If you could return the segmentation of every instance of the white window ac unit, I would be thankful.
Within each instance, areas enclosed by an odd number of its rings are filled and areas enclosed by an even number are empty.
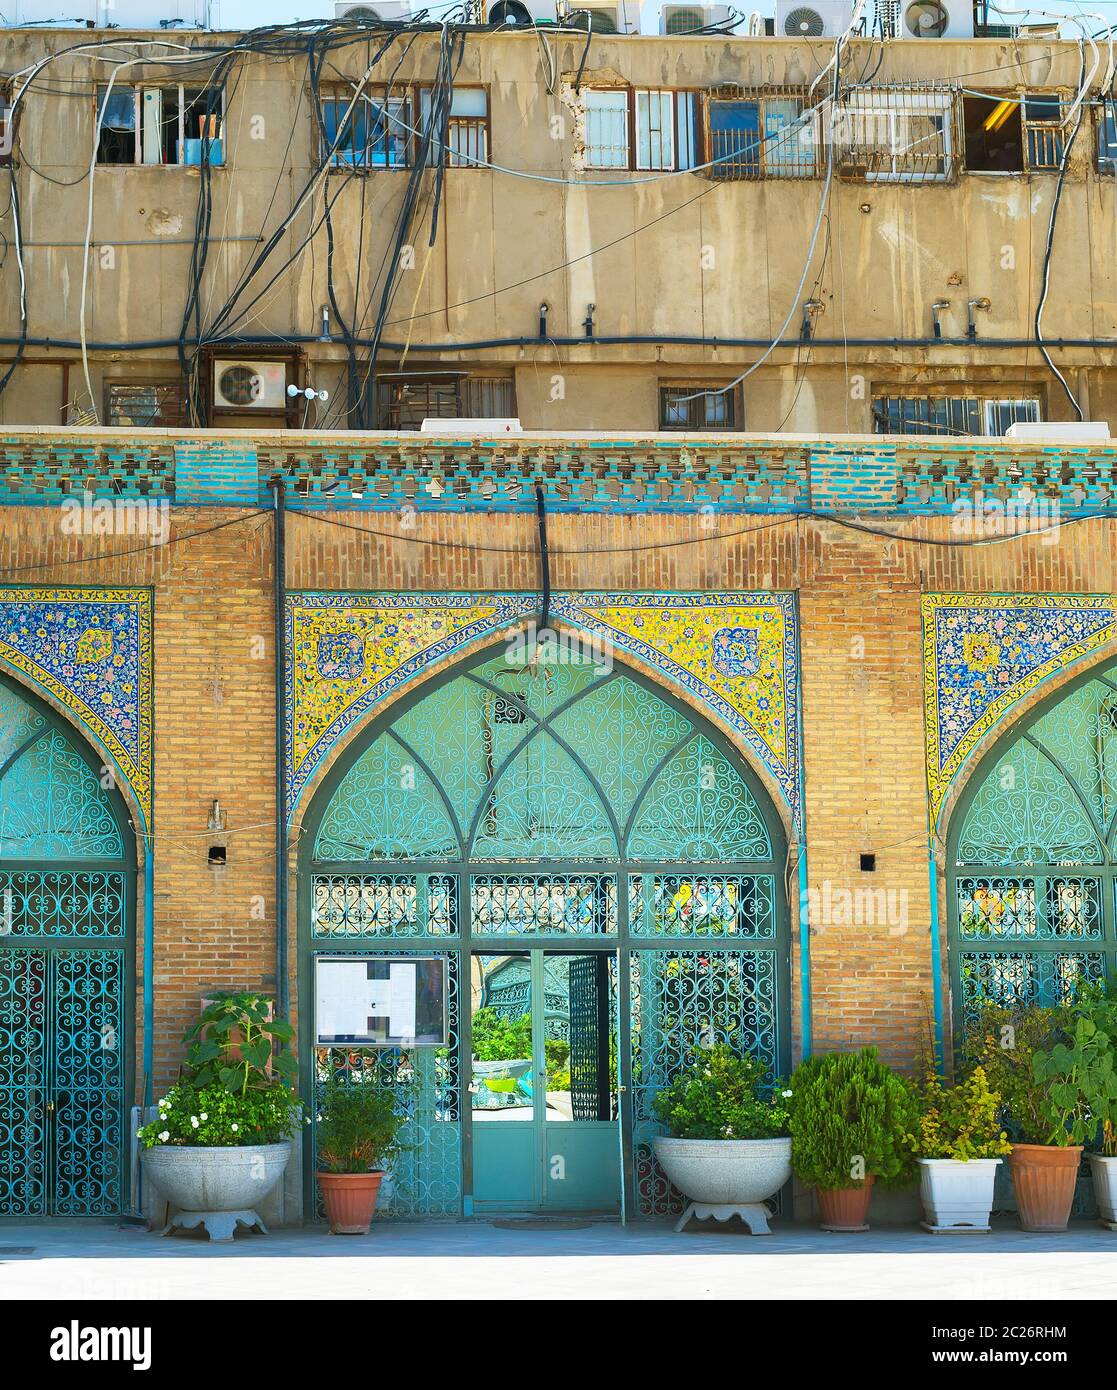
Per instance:
[[[640,7],[636,0],[565,0],[561,21],[566,28],[588,29],[600,34],[615,34],[638,33],[640,25]]]
[[[775,13],[775,36],[781,38],[807,38],[818,39],[839,37],[846,31],[852,21],[853,7],[849,0],[807,0],[806,4],[798,0],[776,0]]]
[[[906,39],[926,38],[969,39],[974,38],[974,17],[972,0],[901,0],[901,19],[898,37]]]
[[[728,5],[703,5],[669,4],[663,6],[660,15],[660,35],[683,35],[696,32],[716,26],[721,27],[727,26],[735,14]]]
[[[335,0],[334,11],[336,19],[345,19],[373,24],[389,22],[396,23],[410,19],[412,11],[409,0],[375,0],[374,4],[362,3],[345,3]]]
[[[527,28],[539,22],[553,24],[557,22],[557,0],[496,0],[487,7],[486,20],[487,24],[493,27],[514,28]]]
[[[282,361],[255,361],[243,359],[214,359],[213,404],[218,409],[255,410],[283,410],[286,406],[287,364]]]

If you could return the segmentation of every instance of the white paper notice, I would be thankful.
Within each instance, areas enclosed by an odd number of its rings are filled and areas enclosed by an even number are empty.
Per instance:
[[[393,963],[390,968],[390,982],[389,1013],[393,1038],[412,1039],[416,1036],[416,985],[417,969],[414,963]]]
[[[361,1038],[367,1034],[369,1010],[369,981],[367,977],[367,963],[363,960],[348,961],[319,961],[317,971],[317,1030],[319,1038]]]

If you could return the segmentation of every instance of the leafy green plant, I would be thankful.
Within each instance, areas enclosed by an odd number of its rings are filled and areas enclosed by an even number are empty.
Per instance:
[[[916,1157],[930,1159],[951,1159],[965,1161],[1003,1156],[1011,1152],[1011,1145],[999,1121],[1000,1097],[989,1085],[984,1069],[978,1066],[954,1087],[946,1087],[933,1069],[929,1070],[917,1091],[917,1123],[908,1140]]]
[[[231,1091],[221,1084],[198,1088],[183,1082],[172,1087],[157,1103],[158,1117],[139,1129],[138,1138],[145,1149],[159,1146],[216,1147],[273,1144],[289,1138],[297,1119],[299,1103],[295,1093],[281,1084],[251,1089],[244,1093]]]
[[[767,1071],[763,1063],[750,1056],[738,1056],[727,1044],[719,1044],[707,1049],[695,1048],[693,1064],[653,1098],[653,1111],[674,1137],[688,1139],[758,1139],[775,1137],[787,1134],[789,1092],[777,1083],[774,1087],[766,1085]]]
[[[368,1080],[343,1082],[334,1077],[326,1082],[318,1103],[316,1132],[318,1164],[322,1171],[337,1173],[362,1173],[382,1168],[401,1147],[398,1136],[406,1118],[397,1109],[395,1095],[391,1089],[378,1087]]]
[[[267,1090],[279,1083],[293,1086],[297,1082],[298,1066],[288,1047],[294,1031],[288,1022],[271,1017],[271,1001],[263,994],[243,992],[220,995],[214,998],[184,1039],[189,1045],[183,1065],[183,1078],[196,1089],[208,1089],[217,1083],[244,1096],[251,1090]]]
[[[876,1048],[865,1048],[856,1053],[835,1053],[812,1056],[801,1063],[790,1080],[792,1097],[789,1128],[792,1140],[792,1167],[802,1182],[824,1189],[859,1188],[867,1176],[874,1176],[883,1187],[898,1187],[911,1180],[914,1162],[907,1136],[914,1132],[918,1111],[914,1087],[878,1059]]]
[[[1049,1051],[1036,1051],[1032,1060],[1036,1083],[1045,1089],[1039,1112],[1049,1128],[1045,1143],[1060,1147],[1097,1142],[1099,1131],[1117,1122],[1117,1073],[1113,1041],[1086,1012],[1076,1010],[1067,1040],[1055,1042]]]
[[[474,1056],[479,1061],[498,1061],[528,1058],[532,1057],[531,1017],[527,1014],[511,1021],[491,1006],[485,1006],[474,1013],[472,1020],[472,1043]]]
[[[964,1042],[964,1064],[967,1071],[979,1065],[986,1075],[990,1088],[1001,1097],[1002,1117],[1012,1136],[1020,1142],[1046,1144],[1053,1127],[1048,1109],[1047,1082],[1036,1070],[1035,1058],[1068,1041],[1073,1027],[1073,1010],[1069,1007],[1011,1009],[987,1002]]]
[[[1108,1037],[1111,1050],[1117,1053],[1117,977],[1081,985],[1075,1004],[1075,1012],[1087,1018]],[[1099,1111],[1101,1123],[1095,1135],[1086,1142],[1102,1156],[1117,1158],[1117,1107],[1112,1104]]]

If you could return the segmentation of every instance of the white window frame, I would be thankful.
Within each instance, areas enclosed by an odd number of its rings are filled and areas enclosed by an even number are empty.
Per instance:
[[[632,154],[630,135],[631,88],[625,87],[608,88],[587,88],[584,112],[584,162],[587,169],[611,171],[627,171],[631,169]],[[624,138],[623,145],[599,143],[591,146],[591,115],[603,116],[607,113],[622,113]],[[606,162],[591,158],[591,149],[618,154],[618,158]],[[593,98],[601,100],[601,106],[590,105]]]

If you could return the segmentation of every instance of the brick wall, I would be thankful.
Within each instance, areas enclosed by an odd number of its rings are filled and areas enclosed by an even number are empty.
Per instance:
[[[973,549],[907,545],[817,522],[735,517],[704,531],[701,517],[555,516],[549,527],[556,589],[799,589],[801,595],[806,793],[811,888],[820,896],[872,886],[907,906],[903,923],[818,922],[812,941],[813,1013],[816,1049],[876,1041],[896,1061],[913,1056],[929,1005],[931,986],[919,618],[920,590],[1109,592],[1117,569],[1117,539],[1104,520],[1070,526],[1058,547],[1027,539]],[[0,569],[6,583],[152,585],[155,593],[156,863],[155,928],[156,1086],[172,1078],[180,1053],[178,1039],[211,986],[274,988],[274,652],[272,638],[271,517],[210,507],[176,509],[169,544],[137,552],[144,538],[63,535],[55,509],[21,507],[0,510]],[[537,588],[539,575],[534,517],[419,516],[410,530],[393,516],[335,514],[358,532],[309,517],[289,517],[288,585],[293,588],[381,589]],[[215,797],[228,813],[228,868],[215,872],[206,866],[206,818]],[[907,528],[949,540],[948,520],[905,522]],[[876,873],[863,875],[857,864],[860,852],[876,853]]]

